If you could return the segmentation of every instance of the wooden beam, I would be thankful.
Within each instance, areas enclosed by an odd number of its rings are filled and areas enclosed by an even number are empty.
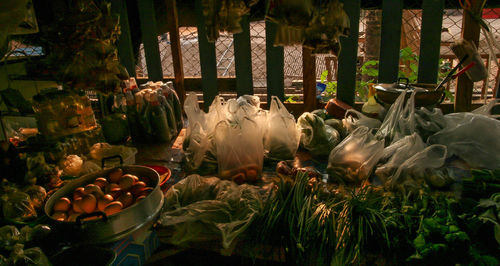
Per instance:
[[[203,98],[205,103],[209,103],[205,106],[205,110],[208,111],[208,108],[217,94],[218,94],[217,81],[217,68],[215,47],[215,43],[208,42],[207,35],[207,31],[205,25],[205,19],[203,15],[203,6],[201,0],[195,0],[195,7],[197,20],[198,40],[200,58],[201,70],[203,89]]]
[[[440,48],[441,40],[441,31],[443,18],[444,0],[424,0],[422,6],[422,23],[419,59],[418,74],[418,83],[437,83],[439,67]]]
[[[354,104],[354,99],[356,83],[356,77],[357,61],[359,30],[360,7],[361,1],[359,0],[341,0],[344,4],[344,9],[349,17],[350,23],[350,32],[348,37],[340,37],[341,51],[338,58],[337,85],[337,98],[342,101],[350,105]]]
[[[176,0],[166,0],[167,10],[167,18],[169,25],[169,33],[171,48],[172,57],[174,70],[175,82],[175,89],[179,97],[180,102],[183,105],[186,96],[184,84],[184,73],[183,68],[182,53],[179,32],[177,11],[176,4]]]
[[[118,55],[120,63],[126,68],[128,73],[131,77],[135,77],[135,61],[131,39],[130,30],[128,19],[128,15],[126,1],[117,0],[113,0],[111,6],[113,13],[120,15],[119,21],[120,25],[120,35],[117,44]]]
[[[277,96],[281,101],[285,101],[284,86],[284,48],[279,46],[275,47],[274,42],[276,36],[277,26],[274,22],[265,21],[266,38],[266,66],[267,80],[268,102],[272,101],[271,100],[271,96]]]
[[[243,31],[240,33],[233,35],[234,39],[234,48],[236,80],[236,90],[239,96],[247,94],[252,96],[253,92],[252,60],[251,47],[250,35],[249,16],[247,15],[242,18],[240,23],[242,27]]]
[[[468,77],[467,75],[462,75],[458,77],[457,86],[455,94],[455,112],[467,112],[472,110],[472,95],[474,84]],[[476,47],[479,47],[480,26],[477,22],[471,15],[469,12],[464,11],[462,23],[462,38],[471,42],[475,43]],[[475,10],[475,12],[479,12],[480,7],[483,1],[484,0],[470,0],[471,6],[471,10]]]
[[[153,81],[157,81],[162,80],[163,76],[159,47],[158,40],[158,36],[156,24],[154,5],[154,0],[142,0],[138,2],[138,7],[140,23],[141,24],[142,40],[143,41],[148,73],[148,79]]]
[[[398,77],[399,67],[399,59],[401,35],[402,11],[403,1],[399,0],[383,0],[382,5],[381,41],[379,72],[378,81],[381,83],[392,83],[396,81]]]
[[[315,62],[316,58],[312,54],[311,49],[303,47],[302,49],[303,69],[303,87],[304,107],[304,111],[312,111],[316,109],[317,102],[316,97],[316,66]]]

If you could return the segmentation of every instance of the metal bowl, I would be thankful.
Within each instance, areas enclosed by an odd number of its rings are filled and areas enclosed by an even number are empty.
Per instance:
[[[407,90],[406,99],[408,99],[412,93],[410,92],[416,88],[420,88],[425,90],[416,93],[415,98],[415,105],[419,107],[422,106],[430,106],[440,104],[444,99],[444,92],[441,87],[439,90],[435,90],[436,84],[423,84],[419,83],[411,84],[404,86],[400,84],[392,83],[384,83],[375,85],[377,101],[378,100],[386,104],[393,104],[403,91]]]
[[[107,216],[102,212],[98,212],[80,215],[75,222],[63,222],[50,218],[50,222],[55,230],[60,233],[63,241],[77,243],[99,244],[112,242],[124,238],[139,229],[154,222],[158,215],[163,205],[163,194],[159,184],[160,176],[156,171],[150,168],[141,166],[122,166],[123,173],[135,175],[142,179],[147,179],[146,183],[154,188],[152,192],[144,199],[132,205],[113,215]],[[112,169],[108,169],[83,176],[65,185],[51,196],[44,207],[45,214],[49,217],[55,203],[60,198],[64,196],[70,196],[76,188],[91,183],[98,177],[107,176]],[[86,221],[82,219],[94,216],[100,216],[101,218]]]

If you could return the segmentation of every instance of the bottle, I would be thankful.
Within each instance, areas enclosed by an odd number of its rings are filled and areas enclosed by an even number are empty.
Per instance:
[[[151,126],[151,135],[154,141],[166,142],[170,141],[171,137],[170,130],[168,125],[168,121],[164,109],[160,105],[157,94],[152,92],[149,96],[150,104],[149,115],[149,119]]]
[[[372,83],[369,84],[368,101],[362,105],[362,113],[363,113],[369,117],[374,118],[378,118],[380,115],[383,109],[383,107],[376,101],[375,96],[376,91]]]

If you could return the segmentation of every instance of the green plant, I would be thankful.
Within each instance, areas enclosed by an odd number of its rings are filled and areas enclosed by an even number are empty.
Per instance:
[[[322,83],[326,84],[326,87],[321,96],[327,99],[333,98],[336,96],[337,90],[337,81],[327,81],[328,70],[324,70],[322,73],[320,78],[321,82]]]

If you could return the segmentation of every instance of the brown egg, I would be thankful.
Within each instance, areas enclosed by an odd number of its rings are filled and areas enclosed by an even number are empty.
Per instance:
[[[123,190],[122,192],[121,188],[117,187],[118,188],[114,188],[107,194],[109,194],[114,198],[112,199],[116,199],[122,194]]]
[[[57,211],[53,213],[51,217],[56,220],[60,221],[64,221],[67,217],[67,216],[66,212],[58,211]]]
[[[110,191],[114,188],[119,188],[119,185],[114,183],[110,183],[106,186],[105,190],[105,194],[106,193],[112,192]]]
[[[87,196],[87,194],[92,194],[97,198],[99,198],[104,195],[104,194],[100,188],[100,187],[94,184],[89,184],[84,187],[84,192]]]
[[[95,211],[97,203],[96,197],[92,194],[88,194],[83,197],[80,206],[83,211],[87,213],[90,213]]]
[[[66,220],[66,221],[71,222],[75,222],[77,217],[80,215],[81,215],[81,213],[77,213],[75,212],[71,214],[70,214]]]
[[[84,196],[85,195],[84,190],[84,188],[83,187],[79,187],[75,189],[73,193],[73,200],[77,200],[75,199],[80,198]]]
[[[110,172],[108,176],[110,182],[111,181],[113,183],[118,183],[123,174],[123,172],[121,168],[117,168]]]
[[[106,194],[98,200],[97,207],[98,205],[98,210],[103,211],[104,211],[105,207],[114,200],[112,196],[108,194]]]
[[[137,181],[131,188],[130,191],[135,197],[139,195],[145,188],[147,186],[145,182],[141,181]]]
[[[127,208],[129,206],[134,202],[132,193],[128,192],[124,193],[118,198],[118,202],[119,201],[123,204],[123,208]]]
[[[145,198],[147,197],[144,195],[137,197],[135,201],[135,203],[136,203],[144,199]]]
[[[144,188],[139,194],[138,197],[141,196],[146,196],[153,191],[153,188],[149,187]]]
[[[82,213],[83,211],[81,207],[82,201],[83,198],[79,198],[75,200],[74,199],[72,206],[74,208],[72,208],[74,212],[78,213]]]
[[[55,202],[53,209],[53,211],[58,212],[58,211],[63,212],[65,212],[69,210],[71,206],[71,202],[68,198],[64,197],[63,197],[59,199]]]
[[[114,201],[109,204],[108,204],[104,210],[104,214],[105,212],[107,216],[113,215],[114,214],[120,212],[123,206],[124,205],[120,202],[118,201]]]
[[[102,177],[97,178],[94,182],[94,184],[98,186],[103,192],[108,184],[108,181],[104,178]]]
[[[121,189],[126,191],[130,189],[134,184],[135,183],[135,179],[130,175],[124,175],[119,181],[119,183],[118,183]]]

